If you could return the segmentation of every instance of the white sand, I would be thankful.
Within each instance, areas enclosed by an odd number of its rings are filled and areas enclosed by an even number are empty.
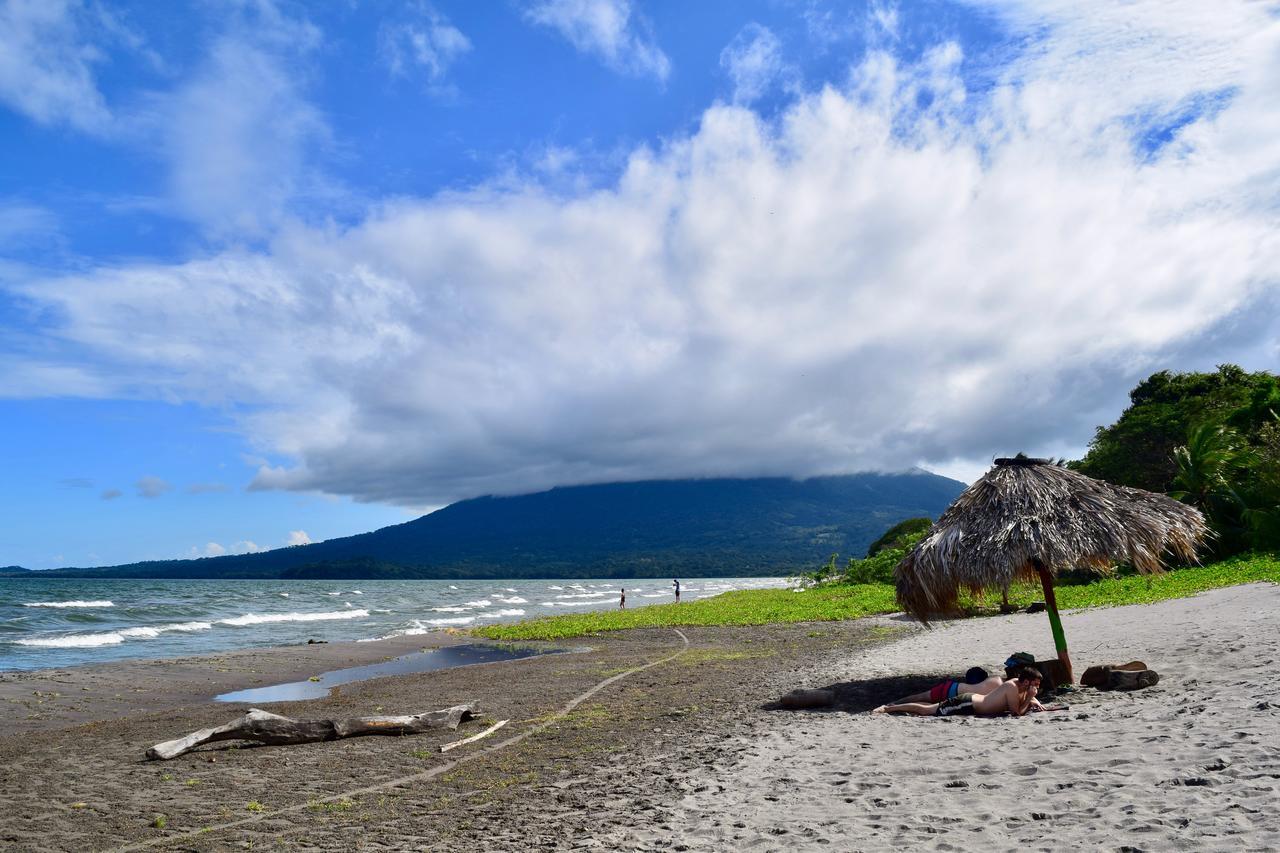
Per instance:
[[[634,841],[681,844],[695,850],[790,849],[1146,850],[1278,850],[1280,840],[1280,587],[1260,584],[1213,591],[1191,599],[1065,614],[1064,623],[1078,675],[1090,664],[1142,658],[1163,677],[1158,687],[1127,693],[1082,690],[1068,698],[1071,710],[1012,719],[944,719],[839,713],[771,713],[776,725],[759,741],[742,741],[735,760],[689,779],[691,789],[669,830]],[[993,619],[967,620],[912,634],[889,646],[841,662],[830,671],[798,674],[796,687],[911,673],[957,672],[977,663],[994,671],[1009,653],[1024,649],[1044,658],[1052,647],[1046,616],[1021,614]]]

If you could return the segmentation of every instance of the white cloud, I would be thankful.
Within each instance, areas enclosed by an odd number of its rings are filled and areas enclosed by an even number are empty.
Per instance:
[[[169,483],[158,477],[148,475],[141,478],[135,484],[138,496],[146,498],[156,498],[170,491],[172,487]]]
[[[245,540],[235,543],[232,547],[232,552],[237,554],[248,553],[256,553],[268,550],[268,548],[261,546],[250,540]]]
[[[111,488],[103,491],[100,496],[102,500],[108,501],[117,499],[124,494],[118,489]]]
[[[35,241],[43,241],[57,233],[57,217],[46,208],[22,203],[0,201],[0,249],[8,249]]]
[[[210,556],[212,557],[221,556],[227,553],[226,548],[215,542],[209,542],[204,547],[202,556]]]
[[[106,59],[104,53],[92,44],[86,31],[85,10],[81,4],[72,0],[8,0],[0,6],[0,102],[42,125],[66,124],[79,130],[95,133],[105,133],[111,122],[111,114],[95,81],[93,67]]]
[[[620,73],[635,76],[652,76],[664,82],[670,74],[670,61],[645,30],[643,23],[635,18],[630,0],[536,0],[525,9],[525,17],[531,22],[555,29],[579,51],[596,56],[610,68]]]
[[[1023,58],[990,91],[970,92],[960,77],[959,48],[943,43],[909,66],[877,51],[852,71],[848,84],[806,94],[774,121],[736,105],[709,108],[696,131],[657,150],[637,149],[617,185],[567,196],[532,182],[388,203],[351,228],[286,226],[263,251],[229,250],[176,265],[130,264],[26,283],[19,294],[53,311],[68,360],[89,351],[116,391],[245,404],[244,431],[265,450],[288,461],[260,467],[255,487],[318,491],[411,506],[564,484],[647,477],[819,473],[935,464],[960,473],[1004,452],[1063,453],[1086,443],[1095,424],[1114,418],[1135,379],[1162,367],[1208,367],[1228,353],[1275,357],[1280,183],[1280,25],[1251,5],[1221,7],[1216,23],[1138,4],[1103,5],[1124,40],[1061,23],[1030,39]],[[1163,115],[1205,86],[1234,92],[1155,151],[1134,150],[1135,115]],[[1172,44],[1185,52],[1186,69],[1148,61]]]
[[[762,96],[787,69],[781,53],[781,44],[771,30],[756,23],[751,23],[744,27],[723,50],[720,56],[720,66],[728,76],[733,86],[733,101],[745,104],[753,102]]]
[[[415,11],[414,19],[386,23],[380,28],[379,39],[380,55],[393,76],[408,76],[412,70],[421,73],[432,87],[438,87],[455,61],[472,48],[470,40],[441,14],[431,7],[423,7]]]
[[[318,111],[309,104],[297,86],[301,75],[291,64],[286,52],[256,33],[251,35],[238,31],[220,38],[212,47],[201,69],[178,89],[157,99],[155,118],[169,165],[171,203],[176,213],[202,224],[217,234],[261,236],[278,224],[299,198],[327,192],[322,179],[308,166],[312,152],[329,142],[328,126]]]
[[[302,530],[290,531],[286,544],[288,547],[311,544],[312,540],[308,534]]]

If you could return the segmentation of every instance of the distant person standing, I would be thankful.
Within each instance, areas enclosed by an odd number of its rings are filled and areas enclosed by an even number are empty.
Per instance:
[[[625,588],[621,588],[620,603],[620,608],[625,610],[626,597],[625,592]]]
[[[678,579],[673,579],[673,583],[675,592],[675,598],[676,602],[679,602],[680,598],[681,585]]]

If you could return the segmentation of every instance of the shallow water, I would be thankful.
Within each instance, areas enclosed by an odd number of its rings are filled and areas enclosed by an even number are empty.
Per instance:
[[[38,578],[0,579],[0,671],[45,668],[135,658],[171,657],[255,647],[303,643],[310,639],[333,641],[368,640],[527,619],[544,615],[617,608],[620,587],[626,587],[628,608],[674,602],[671,579],[446,581],[108,580],[48,579]],[[723,578],[682,580],[682,600],[689,601],[731,590],[785,585],[782,578]]]
[[[477,664],[521,659],[537,655],[561,653],[565,650],[471,644],[438,648],[401,656],[389,661],[325,672],[313,680],[300,681],[230,692],[216,696],[215,701],[242,703],[262,703],[305,700],[325,697],[337,686],[380,677],[421,673]]]

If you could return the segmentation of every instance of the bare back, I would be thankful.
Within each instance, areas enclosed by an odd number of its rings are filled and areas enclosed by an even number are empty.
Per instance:
[[[973,706],[976,714],[982,716],[996,716],[1004,714],[1020,715],[1025,712],[1022,706],[1022,701],[1019,691],[1019,684],[1017,680],[1011,680],[1003,684],[987,695],[973,695]]]

